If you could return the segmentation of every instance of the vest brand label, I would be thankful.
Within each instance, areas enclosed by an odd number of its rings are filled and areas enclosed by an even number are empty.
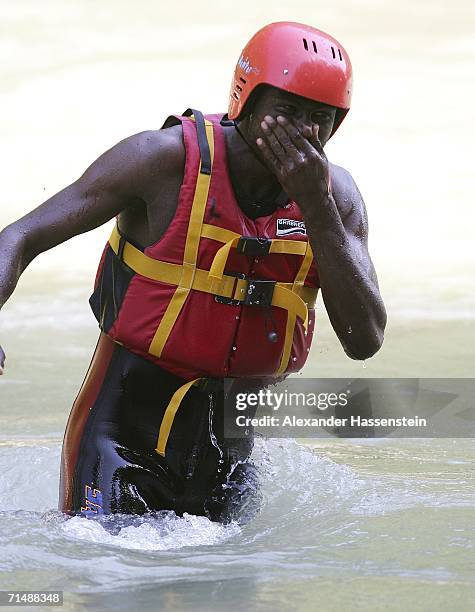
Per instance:
[[[304,221],[298,221],[291,219],[286,219],[282,218],[277,220],[277,236],[282,236],[296,233],[306,235],[306,229]]]

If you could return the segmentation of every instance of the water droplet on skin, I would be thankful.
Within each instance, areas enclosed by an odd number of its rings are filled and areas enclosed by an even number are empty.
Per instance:
[[[348,329],[348,334],[351,334],[352,332],[352,328],[350,325]]]

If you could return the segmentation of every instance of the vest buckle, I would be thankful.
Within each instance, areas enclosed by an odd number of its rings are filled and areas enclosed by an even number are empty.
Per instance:
[[[216,302],[235,306],[239,305],[256,306],[267,308],[271,307],[274,291],[277,281],[269,280],[262,280],[249,278],[245,274],[225,271],[225,275],[246,281],[243,299],[235,299],[217,295],[214,296]]]
[[[276,281],[266,280],[247,279],[248,282],[245,296],[243,303],[246,305],[263,307],[268,308],[272,305],[272,301],[274,290],[276,285]]]
[[[245,236],[241,236],[238,241],[236,248],[237,251],[248,256],[253,256],[251,257],[266,255],[268,254],[272,243],[272,239]]]
[[[236,306],[242,304],[242,300],[230,298],[218,295],[215,295],[214,298],[216,302],[224,304]],[[231,276],[242,280],[246,279],[246,274],[242,273],[231,272],[225,271],[226,276]]]

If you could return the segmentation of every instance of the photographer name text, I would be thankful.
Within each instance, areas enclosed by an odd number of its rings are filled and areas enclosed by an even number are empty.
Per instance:
[[[238,427],[321,427],[325,428],[338,427],[427,427],[427,419],[417,416],[411,417],[379,418],[366,418],[359,416],[352,416],[348,418],[339,418],[334,416],[309,418],[296,417],[295,415],[281,417],[267,415],[259,417],[247,417],[244,415],[238,415],[235,420]]]

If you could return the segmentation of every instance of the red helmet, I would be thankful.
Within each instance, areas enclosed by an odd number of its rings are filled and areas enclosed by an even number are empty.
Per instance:
[[[337,112],[332,135],[343,120],[350,107],[352,88],[352,70],[349,56],[337,40],[316,28],[293,22],[278,22],[267,25],[257,32],[243,49],[235,70],[231,88],[228,115],[231,120],[239,117],[249,96],[258,85],[266,84],[303,97],[337,107]]]

